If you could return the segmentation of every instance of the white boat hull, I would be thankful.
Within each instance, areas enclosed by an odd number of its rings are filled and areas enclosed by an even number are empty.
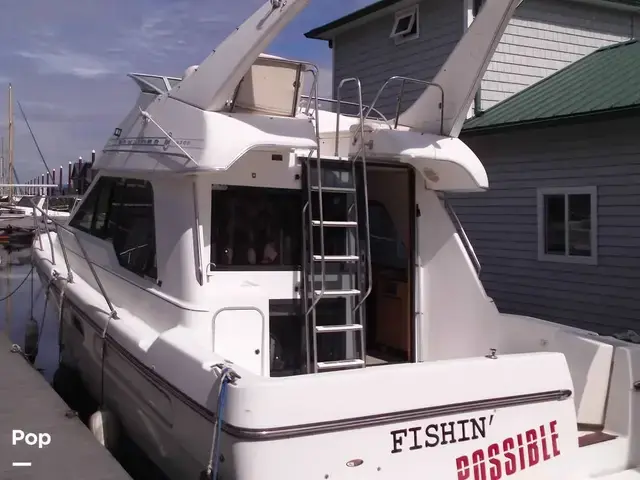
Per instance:
[[[129,436],[170,479],[197,478],[207,463],[213,428],[213,414],[173,388],[111,339],[107,337],[104,361],[104,384],[102,384],[102,332],[96,323],[85,313],[65,300],[61,336],[63,347],[63,362],[79,373],[85,386],[93,398],[99,401],[102,397],[104,406],[115,413],[120,423]],[[60,289],[53,287],[50,292],[59,309]]]
[[[362,428],[331,427],[317,434],[295,434],[293,439],[273,428],[261,429],[258,419],[254,429],[232,426],[222,438],[222,472],[240,480],[289,480],[326,473],[332,478],[417,478],[415,471],[432,472],[442,479],[484,480],[508,473],[511,478],[589,479],[580,463],[581,455],[602,466],[604,454],[617,462],[615,452],[603,450],[599,444],[580,450],[575,443],[577,436],[573,402],[562,400],[562,383],[571,389],[571,381],[561,375],[550,381],[547,397],[527,400],[506,408],[500,408],[501,400],[484,400],[464,413],[457,413],[459,402],[437,408],[437,414],[404,412],[405,420],[373,421]],[[104,405],[116,413],[128,434],[171,479],[196,478],[206,465],[213,432],[213,414],[174,387],[107,336],[104,364],[104,390],[101,384],[101,330],[96,322],[75,306],[65,303],[62,338],[65,360],[79,371],[85,384],[97,400],[104,391]],[[449,373],[437,372],[441,367],[425,364],[398,366],[403,369],[416,367],[416,378],[434,376],[443,380],[431,385],[443,385],[446,377],[458,378],[463,370],[475,370],[472,366],[476,362],[493,367],[512,360],[503,356],[500,361],[469,359],[467,368],[454,360]],[[473,429],[457,432],[457,445],[439,433],[438,448],[429,449],[429,427],[454,422],[458,425],[470,418],[484,420]],[[509,457],[503,450],[500,466],[495,466],[485,457],[494,444],[525,453]],[[556,375],[563,363],[562,356],[541,354],[535,361],[535,368],[544,363],[555,364]],[[526,435],[535,430],[539,442],[533,450],[526,450]],[[524,372],[532,362],[524,355],[514,361],[520,364],[518,370]],[[460,385],[450,384],[448,388],[465,390],[470,377]],[[396,374],[407,389],[411,388],[399,369]],[[60,289],[53,286],[53,299],[59,300]],[[540,392],[539,380],[532,379],[532,387]],[[299,406],[290,405],[289,409],[295,418]],[[619,479],[631,479],[635,473],[630,471]],[[261,437],[263,431],[274,437],[272,441]],[[408,399],[397,397],[395,403],[406,404]],[[281,410],[281,406],[273,405],[274,414]],[[497,371],[497,383],[505,376]],[[309,401],[302,393],[297,401]],[[246,435],[252,431],[255,438],[249,440]],[[534,429],[518,428],[524,423]],[[419,431],[420,438],[412,436],[414,430]],[[391,377],[387,377],[387,386],[392,387]],[[233,429],[241,432],[235,439]],[[431,391],[438,397],[439,388]],[[366,371],[352,372],[361,375]]]

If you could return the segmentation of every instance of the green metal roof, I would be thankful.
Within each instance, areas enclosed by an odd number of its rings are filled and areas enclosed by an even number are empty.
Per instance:
[[[605,113],[621,112],[640,108],[640,40],[632,40],[601,48],[484,111],[481,115],[468,119],[462,131],[472,132],[567,119],[571,119]]]
[[[380,0],[324,25],[320,26],[305,33],[305,37],[312,39],[330,40],[326,34],[331,31],[365,17],[386,8],[401,2],[403,0]],[[602,0],[603,3],[607,3],[640,8],[640,0]]]

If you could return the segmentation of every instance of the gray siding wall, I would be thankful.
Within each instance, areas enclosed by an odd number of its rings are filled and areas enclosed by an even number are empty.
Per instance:
[[[490,187],[489,192],[454,196],[450,199],[482,263],[481,277],[487,291],[503,312],[534,316],[607,333],[630,329],[640,330],[640,142],[637,135],[638,118],[632,120],[533,130],[463,138],[484,163],[489,175]],[[588,186],[598,186],[598,266],[545,262],[537,260],[537,187]]]
[[[566,0],[525,0],[510,22],[482,81],[482,109],[487,108],[603,46],[633,38],[639,34],[640,15]],[[369,104],[385,80],[394,75],[400,75],[426,80],[432,79],[453,49],[466,28],[464,12],[467,4],[462,0],[421,0],[420,5],[420,38],[397,46],[389,36],[394,20],[393,12],[339,34],[334,38],[333,93],[337,97],[336,86],[342,78],[357,77],[362,81],[364,102]],[[379,101],[380,110],[386,115],[394,116],[399,86],[394,83]],[[422,87],[413,86],[405,89],[401,110],[408,107],[422,91]],[[355,89],[350,85],[343,88],[342,98],[351,101],[356,100]]]
[[[420,18],[419,38],[399,45],[389,38],[395,19],[393,12],[338,35],[334,42],[334,97],[337,98],[337,86],[341,79],[349,77],[359,77],[362,83],[364,103],[370,104],[378,90],[390,76],[401,75],[424,80],[432,79],[454,48],[463,31],[463,0],[424,0],[419,3]],[[386,115],[394,115],[399,84],[395,83],[386,89],[376,106]],[[406,85],[402,105],[406,109],[425,88]],[[344,100],[355,101],[356,97],[355,90],[350,84],[343,87],[342,96]]]
[[[525,0],[517,10],[506,29],[483,79],[482,86],[482,109],[487,108],[603,46],[627,40],[634,37],[634,26],[640,25],[640,15],[564,0]]]

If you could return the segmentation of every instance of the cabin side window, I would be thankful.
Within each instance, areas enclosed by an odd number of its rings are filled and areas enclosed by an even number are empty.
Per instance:
[[[212,232],[211,261],[217,268],[242,269],[279,269],[286,270],[299,269],[301,261],[302,207],[302,191],[298,190],[246,187],[227,187],[223,190],[212,189]]]
[[[109,177],[101,177],[71,220],[70,225],[93,236],[106,240],[112,243],[120,265],[138,275],[157,279],[154,211],[153,206],[153,190],[149,181]]]

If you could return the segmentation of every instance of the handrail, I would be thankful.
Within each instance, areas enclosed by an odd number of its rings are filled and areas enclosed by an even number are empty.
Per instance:
[[[93,277],[101,293],[107,304],[110,311],[110,318],[117,319],[119,318],[115,309],[107,294],[106,290],[101,282],[93,265],[89,259],[86,251],[79,238],[75,232],[48,215],[48,213],[40,208],[30,199],[34,210],[38,210],[44,220],[45,227],[50,241],[52,256],[52,264],[56,264],[54,255],[54,251],[49,229],[46,228],[48,219],[55,225],[57,236],[58,237],[68,273],[68,282],[71,283],[73,278],[70,264],[66,252],[66,248],[59,233],[59,229],[66,231],[72,235],[81,251],[83,257],[88,266]],[[37,227],[38,233],[40,233],[39,225]]]
[[[354,314],[361,307],[372,292],[372,277],[371,256],[370,233],[370,223],[368,205],[368,187],[367,174],[365,136],[364,123],[369,113],[372,111],[373,105],[369,107],[366,117],[364,114],[364,107],[362,101],[362,89],[360,79],[355,77],[342,79],[338,87],[337,111],[336,120],[335,156],[338,156],[339,130],[339,123],[341,99],[340,92],[345,83],[352,82],[356,83],[360,108],[359,111],[360,148],[354,158],[352,163],[354,176],[355,178],[355,160],[361,155],[363,168],[362,169],[364,193],[365,217],[365,225],[367,254],[367,273],[368,279],[367,290],[353,310]],[[359,242],[359,238],[355,241]]]
[[[198,283],[202,286],[204,283],[204,279],[201,249],[200,228],[199,214],[198,195],[195,178],[192,185],[192,194],[193,198],[195,229],[194,228],[195,251],[196,275]]]
[[[440,198],[442,199],[446,209],[454,222],[461,235],[463,243],[467,252],[471,259],[478,275],[481,271],[481,265],[477,256],[476,255],[472,245],[455,211],[446,197],[442,196]]]
[[[326,102],[337,105],[338,101],[337,99],[332,99],[324,97],[319,97],[316,99],[320,102]],[[372,111],[382,119],[385,123],[389,124],[389,121],[384,114],[383,114],[378,110],[374,108]],[[340,100],[341,104],[345,105],[356,106],[360,106],[356,102],[352,102],[343,100]],[[344,113],[342,114],[346,116],[350,116],[359,117],[360,115],[359,113],[354,115]],[[309,96],[305,95],[300,95],[301,99],[309,99]],[[363,105],[363,108],[369,108],[369,105]]]
[[[36,214],[35,215],[36,211],[34,207],[32,210],[32,215],[34,219],[34,229],[39,235],[40,231]],[[42,236],[38,235],[40,250],[43,250],[43,246],[41,237]],[[51,248],[53,252],[53,247],[51,243]],[[52,262],[53,260],[53,253],[52,255]]]
[[[369,115],[376,104],[387,85],[394,81],[398,80],[402,80],[401,89],[401,93],[398,98],[396,110],[399,110],[402,99],[402,96],[404,92],[404,86],[406,82],[420,84],[426,87],[433,86],[440,90],[441,94],[440,115],[440,134],[443,135],[444,129],[444,90],[441,85],[433,82],[430,82],[403,76],[392,76],[381,86],[376,95],[367,112],[364,116],[365,120],[369,117]],[[396,116],[393,129],[398,127],[398,116]]]
[[[46,228],[46,232],[49,243],[50,244],[52,264],[56,265],[55,257],[55,253],[53,247],[53,243],[51,237],[50,232],[48,228]],[[34,224],[39,234],[40,232],[40,228],[38,222],[36,213],[36,209],[39,209],[30,198],[30,202],[32,203],[33,210]],[[42,243],[40,240],[40,248],[43,249]],[[46,227],[46,222],[45,225]]]

